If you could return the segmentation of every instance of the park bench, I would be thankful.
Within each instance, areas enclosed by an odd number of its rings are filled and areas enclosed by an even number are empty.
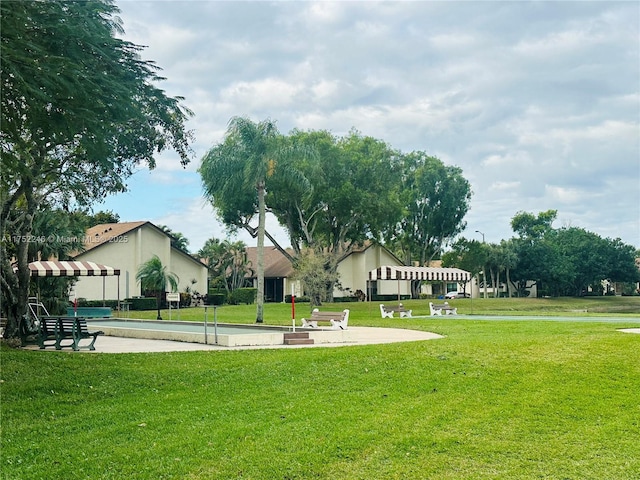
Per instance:
[[[412,317],[412,310],[406,310],[402,304],[391,307],[380,304],[380,309],[382,318],[393,318],[394,313],[399,313],[400,318],[408,317]]]
[[[310,319],[302,318],[302,327],[318,328],[318,323],[331,323],[332,329],[339,330],[337,329],[347,330],[349,311],[347,308],[341,312],[320,312],[317,308],[313,310]]]
[[[457,315],[457,307],[452,307],[446,302],[443,304],[436,305],[429,301],[430,311],[430,316],[439,315]]]
[[[70,347],[75,351],[85,348],[91,350],[95,350],[95,342],[98,336],[105,333],[101,331],[90,332],[85,318],[77,317],[43,317],[40,322],[40,328],[39,343],[41,350],[52,344],[47,342],[52,342],[57,351],[65,347]],[[90,343],[83,345],[80,344],[81,340],[91,339]]]
[[[42,317],[40,320],[38,342],[40,349],[44,349],[48,346],[57,346],[57,334],[59,317]]]

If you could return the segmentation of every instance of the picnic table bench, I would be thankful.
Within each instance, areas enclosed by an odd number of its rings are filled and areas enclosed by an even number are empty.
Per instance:
[[[320,312],[316,307],[312,312],[310,318],[302,318],[302,327],[318,328],[318,323],[322,322],[331,324],[332,328],[336,330],[340,329],[345,330],[347,329],[349,314],[349,310],[346,309],[341,312],[328,312],[330,311]]]
[[[95,342],[98,336],[105,333],[101,331],[89,332],[86,319],[79,317],[42,317],[40,322],[39,345],[41,350],[49,346],[55,346],[56,350],[60,350],[65,347],[70,347],[75,351],[85,348],[91,350],[95,350]],[[81,340],[91,339],[90,343],[84,345],[80,345]]]
[[[430,316],[439,315],[457,315],[457,307],[451,307],[447,301],[442,304],[436,305],[429,301],[430,311]]]
[[[400,305],[391,307],[389,306],[385,306],[384,304],[380,304],[380,309],[382,318],[392,318],[395,312],[399,313],[400,318],[408,317],[412,317],[412,310],[408,310],[404,308],[403,304],[398,304]]]

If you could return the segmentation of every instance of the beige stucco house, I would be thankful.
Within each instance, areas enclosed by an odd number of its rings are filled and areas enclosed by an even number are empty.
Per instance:
[[[264,246],[264,271],[265,293],[265,300],[271,302],[283,302],[286,295],[290,295],[293,287],[293,293],[297,296],[301,295],[299,283],[290,281],[294,272],[293,267],[289,259],[279,251],[276,247],[270,246]],[[247,247],[245,249],[249,272],[246,278],[253,283],[253,287],[257,286],[257,247]],[[290,255],[294,255],[293,249],[286,249]]]
[[[361,247],[354,249],[339,260],[338,265],[339,283],[333,291],[334,298],[354,296],[359,291],[369,298],[378,295],[409,296],[411,292],[411,281],[401,281],[369,280],[371,271],[383,266],[403,266],[402,262],[385,247],[377,244],[368,243]],[[266,301],[282,302],[293,289],[296,295],[302,295],[299,283],[289,281],[293,273],[293,268],[290,261],[278,250],[274,247],[265,247],[264,261],[265,269],[265,297]],[[430,295],[436,295],[463,289],[463,285],[456,282],[443,282],[423,283],[421,292]],[[250,269],[249,277],[256,285],[255,272],[255,266],[257,262],[257,247],[247,247],[246,251]]]
[[[116,299],[123,299],[142,295],[141,286],[136,280],[136,274],[140,266],[154,255],[158,256],[168,271],[176,274],[179,279],[178,292],[184,292],[187,287],[193,292],[207,293],[207,266],[197,259],[171,245],[171,237],[149,221],[139,221],[96,225],[88,230],[83,240],[84,252],[74,255],[74,260],[90,261],[120,269],[120,277],[111,277],[102,282],[95,281],[95,279],[80,277],[74,289],[74,295],[79,298],[85,298],[89,300]]]
[[[338,264],[340,286],[334,290],[334,297],[352,296],[359,290],[368,296],[383,295],[405,295],[410,295],[410,282],[403,282],[399,285],[395,282],[369,282],[369,272],[383,265],[401,266],[402,262],[386,248],[380,245],[368,243],[362,247],[355,249],[341,258]]]

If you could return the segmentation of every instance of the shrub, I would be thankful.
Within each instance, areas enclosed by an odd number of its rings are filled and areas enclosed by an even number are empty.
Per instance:
[[[113,310],[117,310],[118,306],[118,300],[113,299],[107,300],[88,300],[84,298],[78,298],[78,307],[102,307],[104,306],[109,307]]]
[[[192,297],[190,293],[182,292],[180,294],[180,301],[179,303],[180,307],[190,307],[191,305],[191,299]]]
[[[208,299],[207,303],[210,305],[223,305],[225,302],[227,296],[226,293],[209,293],[208,295]]]
[[[334,297],[334,302],[337,303],[353,302],[357,302],[359,301],[358,297],[354,296],[346,296],[344,297]]]
[[[296,304],[299,303],[309,303],[310,301],[310,299],[308,297],[304,296],[298,297],[296,295],[295,300]],[[285,303],[291,303],[291,295],[285,295]]]
[[[240,288],[230,292],[228,300],[231,305],[236,305],[241,303],[248,304],[254,303],[257,296],[257,288]]]
[[[126,300],[131,303],[130,310],[153,310],[157,309],[157,299],[154,297],[135,297]]]

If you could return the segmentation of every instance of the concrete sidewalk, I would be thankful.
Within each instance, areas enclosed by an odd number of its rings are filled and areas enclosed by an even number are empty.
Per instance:
[[[92,352],[81,349],[78,353],[84,352],[89,353],[134,353],[157,352],[193,351],[215,350],[220,351],[283,348],[313,348],[340,347],[356,345],[379,344],[431,340],[445,337],[435,333],[395,328],[349,327],[351,341],[347,343],[326,343],[311,345],[273,345],[251,346],[239,346],[231,347],[174,341],[129,338],[100,335],[95,344],[96,350]],[[30,345],[24,349],[39,350],[38,345]],[[71,350],[66,347],[63,351],[70,352]],[[55,351],[50,347],[46,351]]]

